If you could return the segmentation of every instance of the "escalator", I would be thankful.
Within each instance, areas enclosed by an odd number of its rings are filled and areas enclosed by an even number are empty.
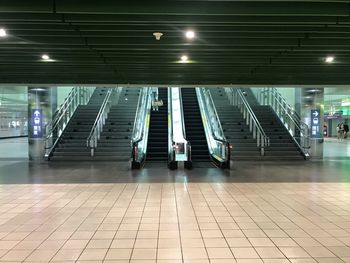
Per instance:
[[[159,111],[151,111],[150,120],[147,148],[147,155],[146,159],[147,163],[152,162],[163,162],[166,166],[168,159],[168,101],[167,103],[168,97],[168,93],[167,88],[158,88],[158,99],[163,101],[163,106],[159,107]]]
[[[191,155],[194,166],[197,164],[210,163],[211,161],[207,143],[205,131],[204,129],[199,106],[196,93],[195,88],[181,88],[185,127],[186,129],[186,138],[191,144]]]

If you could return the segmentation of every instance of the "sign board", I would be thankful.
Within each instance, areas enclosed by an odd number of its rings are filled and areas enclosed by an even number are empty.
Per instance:
[[[311,138],[322,138],[321,135],[321,121],[320,110],[318,109],[312,109],[311,112]],[[323,130],[322,131],[323,133]]]
[[[43,134],[42,127],[42,119],[43,121],[42,113],[42,109],[32,109],[31,118],[32,129],[31,130],[31,138],[42,138]]]

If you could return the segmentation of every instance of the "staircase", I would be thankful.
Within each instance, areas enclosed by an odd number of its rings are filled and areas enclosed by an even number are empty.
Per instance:
[[[91,159],[90,154],[90,150],[86,146],[86,141],[94,123],[103,101],[107,93],[108,89],[106,88],[96,88],[93,93],[87,105],[79,105],[74,114],[69,122],[67,127],[62,135],[57,147],[54,150],[53,154],[50,158],[51,161],[66,161],[89,160]]]
[[[146,160],[146,162],[161,161],[166,165],[168,160],[168,99],[167,88],[158,88],[158,99],[163,101],[163,106],[159,107],[159,111],[151,111],[149,131],[148,138]]]
[[[270,139],[270,147],[266,150],[264,159],[279,160],[304,160],[304,158],[296,144],[294,142],[290,134],[274,111],[270,106],[259,105],[252,91],[248,88],[243,90],[246,94],[246,98],[260,123],[266,134]]]
[[[208,149],[205,132],[203,126],[201,115],[196,93],[195,88],[181,88],[183,106],[185,127],[186,129],[186,139],[191,143],[192,155],[192,160],[195,164],[195,162],[209,162],[211,161]]]
[[[108,115],[95,152],[94,160],[113,161],[129,161],[131,154],[131,139],[133,128],[136,111],[140,89],[134,88],[124,88],[119,98],[118,105],[112,106]]]
[[[231,154],[231,160],[258,160],[262,158],[259,151],[257,147],[257,143],[253,136],[252,132],[249,131],[249,126],[246,124],[242,114],[237,106],[232,106],[229,101],[224,89],[222,88],[212,88],[210,90],[215,106],[219,118],[226,138],[233,147]]]

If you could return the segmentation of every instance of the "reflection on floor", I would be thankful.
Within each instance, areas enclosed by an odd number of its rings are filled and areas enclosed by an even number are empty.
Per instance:
[[[130,170],[128,163],[116,163],[112,162],[106,163],[101,162],[97,163],[82,162],[76,163],[72,162],[33,164],[27,161],[14,161],[0,161],[0,184],[39,183],[141,183],[178,182],[350,182],[350,164],[349,160],[332,160],[316,162],[317,161],[291,162],[234,162],[231,170],[223,170],[216,168],[195,168],[191,170],[180,169],[173,171],[167,169],[166,165],[138,170]]]
[[[26,159],[28,158],[28,138],[26,137],[20,137],[22,138],[4,139],[0,139],[0,159],[9,159],[13,158]]]
[[[343,158],[350,158],[350,138],[339,140],[336,138],[326,138],[324,144],[324,158],[340,159]]]
[[[19,262],[125,262],[218,263],[263,263],[350,262],[350,184],[332,183],[211,183],[171,183],[167,184],[67,184],[45,185],[3,185],[0,189],[0,261]]]

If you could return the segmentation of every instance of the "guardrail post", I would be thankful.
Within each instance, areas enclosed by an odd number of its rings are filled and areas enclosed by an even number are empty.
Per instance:
[[[91,147],[90,149],[91,157],[94,157],[94,147]]]

